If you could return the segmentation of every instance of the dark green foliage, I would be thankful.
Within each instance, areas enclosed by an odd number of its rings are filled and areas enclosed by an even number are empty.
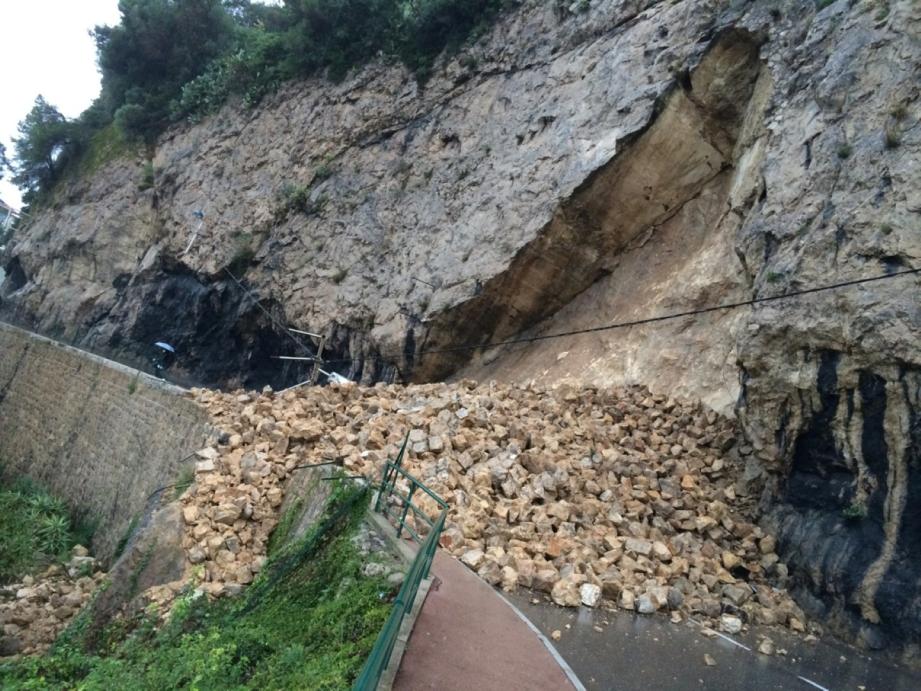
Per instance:
[[[866,517],[867,513],[866,505],[856,500],[853,501],[842,510],[842,516],[849,521],[859,521]]]
[[[295,525],[303,510],[303,502],[299,497],[286,509],[272,533],[267,546],[267,553],[270,557],[275,555],[281,547],[285,545],[288,540]]]
[[[392,589],[382,578],[365,578],[361,573],[362,559],[350,539],[361,520],[367,504],[367,493],[343,488],[336,492],[321,526],[271,560],[260,579],[240,599],[209,602],[190,593],[178,602],[167,624],[155,629],[156,616],[147,615],[129,624],[120,620],[104,633],[96,653],[88,653],[82,643],[86,621],[76,620],[46,656],[0,665],[0,688],[67,689],[111,689],[115,680],[119,689],[240,689],[245,688],[346,689],[352,684],[389,614]]]
[[[117,560],[123,553],[125,549],[135,532],[140,521],[140,514],[135,514],[129,522],[115,549],[115,553],[114,560]]]
[[[57,179],[73,150],[71,145],[75,143],[74,129],[62,114],[42,97],[38,95],[32,109],[18,125],[19,137],[14,139],[16,164],[13,182],[25,191],[24,198],[28,203],[43,189],[50,187]]]
[[[331,78],[340,79],[353,67],[367,61],[380,51],[393,53],[392,42],[397,33],[404,3],[394,0],[288,0],[289,23],[285,35],[289,63],[294,73],[309,74],[321,69],[328,69]]]
[[[901,144],[901,131],[896,125],[890,124],[885,127],[884,134],[884,144],[887,149],[893,149],[898,148]]]
[[[9,162],[6,155],[6,149],[3,143],[0,141],[0,180],[2,180],[6,171],[9,169]]]
[[[19,578],[57,559],[65,558],[69,550],[77,541],[67,507],[62,501],[48,494],[27,480],[20,480],[10,488],[0,490],[0,584]]]
[[[404,16],[396,41],[401,59],[423,79],[427,76],[435,60],[443,50],[453,51],[458,49],[471,34],[475,34],[487,27],[503,9],[517,3],[508,0],[423,0],[419,2],[403,2]]]
[[[438,55],[458,49],[466,40],[488,26],[505,7],[516,5],[518,0],[288,0],[280,7],[243,0],[120,0],[121,22],[116,26],[97,26],[94,31],[102,77],[102,94],[77,120],[69,121],[41,99],[25,121],[17,145],[16,183],[27,190],[26,202],[36,201],[58,181],[66,164],[85,156],[98,132],[114,122],[120,132],[132,140],[150,144],[169,124],[181,120],[195,122],[220,108],[233,95],[253,106],[287,80],[318,74],[341,80],[349,71],[378,56],[404,62],[421,80],[427,78]],[[471,70],[477,63],[472,57],[465,62]]]
[[[833,4],[836,0],[816,0],[816,6],[819,11]]]
[[[193,483],[195,479],[195,468],[191,465],[187,465],[180,471],[179,476],[173,488],[173,499],[179,499]]]
[[[222,7],[220,0],[120,0],[121,21],[116,27],[98,26],[93,31],[97,46],[99,66],[102,72],[104,97],[115,106],[115,120],[126,133],[140,139],[151,140],[159,131],[168,118],[172,101],[177,98],[183,85],[203,72],[208,63],[222,53],[230,43],[233,27],[232,20]]]
[[[837,150],[837,154],[840,159],[848,159],[851,155],[853,150],[851,145],[844,143],[839,146]]]
[[[143,191],[151,188],[154,186],[155,178],[155,173],[152,161],[148,161],[143,167],[141,179],[138,185],[138,190]]]
[[[296,185],[288,183],[282,189],[278,195],[274,215],[275,223],[281,223],[287,218],[289,214],[298,212],[310,215],[321,210],[325,200],[321,198],[311,201],[310,186]]]

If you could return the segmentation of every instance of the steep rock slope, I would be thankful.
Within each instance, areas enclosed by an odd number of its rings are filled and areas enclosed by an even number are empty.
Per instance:
[[[921,587],[912,565],[919,555],[919,309],[914,275],[687,320],[478,351],[474,347],[523,334],[543,335],[914,268],[919,257],[919,9],[911,0],[839,0],[834,3],[594,0],[583,13],[557,2],[528,2],[462,55],[447,62],[423,91],[402,69],[376,64],[335,86],[317,80],[288,86],[254,112],[232,105],[200,124],[171,131],[155,147],[155,187],[138,191],[144,160],[116,160],[58,193],[56,203],[16,237],[7,255],[2,312],[95,348],[132,357],[160,337],[180,346],[183,365],[205,383],[293,382],[301,372],[283,370],[271,356],[304,351],[269,318],[329,334],[333,368],[361,381],[442,378],[466,367],[478,377],[632,383],[703,400],[721,412],[736,412],[752,450],[745,477],[764,488],[763,503],[805,604],[871,645],[921,639]],[[258,307],[233,279],[240,277],[260,300]]]

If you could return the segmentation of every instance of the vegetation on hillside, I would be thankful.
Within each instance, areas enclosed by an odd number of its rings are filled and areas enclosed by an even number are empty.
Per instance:
[[[267,5],[251,0],[120,0],[121,22],[116,26],[97,26],[94,32],[102,78],[101,96],[79,117],[70,121],[40,96],[22,124],[15,145],[14,181],[22,187],[27,204],[41,200],[70,165],[87,153],[95,134],[113,122],[131,140],[149,143],[169,124],[183,119],[194,120],[217,109],[233,94],[252,106],[286,80],[320,73],[336,80],[375,57],[401,61],[424,80],[437,57],[445,50],[454,50],[473,33],[488,25],[503,8],[519,0],[286,0],[280,5]]]
[[[0,489],[0,584],[8,583],[31,573],[55,561],[64,561],[69,555],[70,549],[79,542],[87,542],[90,536],[87,531],[77,531],[64,503],[28,481],[21,480],[6,488]]]
[[[275,554],[258,580],[239,598],[211,602],[190,592],[177,603],[167,623],[158,628],[155,611],[130,624],[119,619],[91,643],[87,634],[92,629],[84,613],[77,618],[45,656],[0,665],[0,688],[37,689],[79,688],[86,690],[119,688],[128,691],[144,689],[342,689],[351,687],[389,614],[393,587],[381,577],[365,577],[361,572],[362,558],[351,539],[362,519],[367,503],[366,491],[343,486],[333,493],[325,519],[309,534]]]

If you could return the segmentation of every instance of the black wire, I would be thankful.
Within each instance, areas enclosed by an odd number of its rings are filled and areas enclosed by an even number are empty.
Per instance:
[[[916,274],[921,272],[921,267],[905,270],[794,291],[771,296],[760,297],[742,301],[725,303],[702,308],[635,320],[619,322],[562,332],[524,337],[472,345],[465,345],[418,351],[415,357],[431,354],[461,352],[555,339],[644,325],[726,310],[793,298],[827,291]],[[327,364],[353,362],[355,358],[323,361]],[[378,354],[382,358],[387,359],[388,355]]]
[[[246,288],[242,282],[236,278],[226,266],[224,270],[227,274],[236,284],[271,321],[296,344],[301,348],[312,355],[316,355],[315,348],[309,347],[291,333],[286,325],[280,323],[277,318],[262,306],[260,302],[252,292]]]

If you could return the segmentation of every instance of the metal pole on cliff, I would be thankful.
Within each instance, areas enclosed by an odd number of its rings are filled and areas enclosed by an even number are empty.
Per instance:
[[[316,385],[320,374],[323,363],[322,359],[326,341],[326,336],[321,336],[320,338],[313,370],[311,377],[311,385]]]

